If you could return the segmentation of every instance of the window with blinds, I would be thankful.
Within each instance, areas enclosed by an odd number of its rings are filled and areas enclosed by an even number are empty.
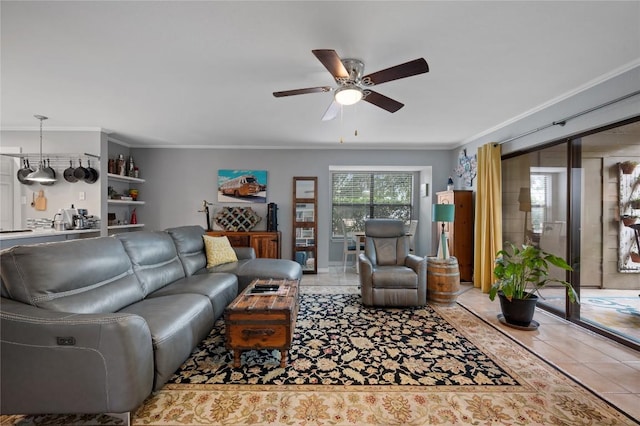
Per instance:
[[[332,215],[333,237],[342,237],[342,220],[348,220],[350,230],[360,231],[364,230],[364,221],[369,218],[390,218],[399,219],[407,222],[411,219],[413,184],[413,173],[409,172],[333,172],[332,177]]]
[[[548,210],[551,206],[551,197],[552,179],[550,174],[537,174],[532,173],[530,176],[530,182],[531,186],[530,190],[531,196],[531,219],[533,232],[538,234],[542,233],[543,224],[547,219],[547,214]]]

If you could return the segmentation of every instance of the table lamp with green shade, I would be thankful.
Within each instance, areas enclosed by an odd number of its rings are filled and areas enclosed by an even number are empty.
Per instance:
[[[445,233],[445,222],[453,222],[455,213],[455,204],[433,204],[432,211],[432,221],[437,222],[442,222],[442,230],[440,238],[437,257],[444,260],[449,259],[449,254],[446,234]]]

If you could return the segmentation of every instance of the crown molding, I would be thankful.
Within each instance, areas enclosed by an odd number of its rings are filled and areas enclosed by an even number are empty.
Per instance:
[[[98,127],[52,127],[46,126],[43,130],[43,132],[56,131],[88,131],[101,132],[109,134],[110,132],[102,128]],[[27,126],[23,127],[0,127],[0,131],[39,131],[41,127],[34,127]]]
[[[602,75],[576,88],[520,114],[497,125],[475,135],[465,139],[458,144],[455,148],[461,147],[467,144],[490,134],[517,122],[527,117],[568,99],[597,86],[635,68],[640,66],[640,58]]]

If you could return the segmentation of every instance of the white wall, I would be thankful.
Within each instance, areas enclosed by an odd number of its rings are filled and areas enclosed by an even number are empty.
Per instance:
[[[460,149],[465,148],[472,153],[485,143],[498,142],[567,117],[637,90],[640,79],[640,66],[626,72],[499,129],[481,136],[453,150],[350,150],[342,147],[330,150],[227,150],[132,148],[131,152],[147,182],[140,186],[140,198],[148,203],[139,210],[139,220],[147,224],[146,230],[161,229],[182,224],[205,224],[204,215],[198,212],[204,199],[217,203],[217,170],[238,168],[268,170],[268,201],[279,205],[278,222],[283,235],[283,257],[290,258],[291,236],[290,232],[292,184],[292,176],[317,176],[319,180],[319,234],[327,237],[318,239],[319,267],[325,269],[341,250],[330,243],[330,165],[392,165],[431,166],[432,174],[430,196],[445,189],[448,176],[453,174]],[[568,122],[564,127],[554,126],[503,145],[503,154],[517,151],[599,127],[637,115],[640,111],[640,95],[582,116]],[[52,218],[57,209],[69,207],[73,203],[76,207],[87,208],[90,214],[99,214],[106,221],[106,204],[101,202],[106,193],[106,181],[102,178],[95,184],[60,182],[50,187],[44,187],[49,203],[47,211],[38,213],[27,204],[23,207],[26,217],[43,217]],[[106,135],[96,131],[47,131],[45,126],[43,137],[43,151],[48,154],[65,153],[82,154],[86,152],[106,156],[107,152]],[[39,131],[4,131],[0,132],[2,147],[20,146],[24,152],[37,153],[39,149]],[[431,239],[432,228],[422,226],[419,244],[421,253],[430,253],[433,245]],[[266,205],[252,205],[259,214],[266,218]],[[104,175],[106,168],[106,160],[94,166]],[[24,187],[25,196],[30,201],[32,187]],[[79,192],[86,192],[86,201],[79,201]],[[266,229],[265,219],[256,229]],[[64,167],[59,167],[57,172],[62,173]],[[421,212],[421,219],[428,213]],[[459,179],[454,177],[459,188]]]
[[[230,150],[137,148],[131,150],[146,184],[140,186],[140,199],[147,202],[139,211],[138,218],[146,224],[145,229],[160,229],[187,224],[198,224],[206,228],[205,216],[198,212],[204,199],[219,205],[212,207],[212,214],[222,206],[236,205],[235,204],[217,204],[217,169],[245,169],[268,170],[268,187],[267,202],[278,203],[278,228],[282,233],[282,258],[291,258],[292,177],[297,176],[318,176],[318,265],[320,269],[327,268],[330,262],[341,258],[342,246],[337,243],[330,244],[331,188],[329,166],[345,165],[402,166],[431,166],[433,183],[430,187],[430,196],[433,201],[435,192],[446,189],[446,181],[451,172],[448,167],[450,160],[450,151],[408,150],[378,150],[374,151],[339,149],[323,150]],[[428,225],[421,228],[419,244],[424,252],[430,252],[432,224],[425,219]],[[266,204],[251,204],[252,208],[264,218],[255,230],[266,229]],[[421,220],[426,213],[418,212]]]
[[[69,159],[73,158],[74,166],[78,166],[78,159],[82,157],[83,165],[87,166],[85,153],[100,155],[101,142],[101,133],[97,131],[47,131],[45,121],[43,133],[43,157],[51,159],[51,165],[56,171],[58,180],[54,185],[45,186],[35,183],[31,185],[22,185],[15,179],[16,188],[18,188],[25,203],[20,206],[23,227],[25,218],[44,218],[53,219],[54,214],[61,208],[68,208],[73,204],[78,208],[87,208],[90,214],[101,215],[101,176],[95,184],[89,184],[84,182],[70,183],[63,179],[63,170],[69,166]],[[29,154],[29,158],[37,160],[30,163],[33,168],[37,167],[40,147],[40,137],[39,130],[31,131],[15,131],[3,130],[0,134],[1,142],[3,151],[10,147],[19,147],[22,153]],[[37,193],[40,189],[44,190],[44,194],[47,199],[47,209],[39,212],[30,206],[34,192]],[[100,168],[99,160],[93,158],[90,165],[96,169]],[[80,192],[85,193],[85,200],[80,200]]]
[[[512,123],[470,141],[459,148],[467,148],[469,152],[476,152],[478,147],[491,142],[501,142],[533,130],[544,127],[550,124],[632,93],[640,89],[640,65],[592,87],[588,88]],[[556,125],[520,138],[502,145],[502,154],[508,154],[567,137],[614,123],[640,114],[640,94],[623,101],[586,114],[567,122],[564,126]]]

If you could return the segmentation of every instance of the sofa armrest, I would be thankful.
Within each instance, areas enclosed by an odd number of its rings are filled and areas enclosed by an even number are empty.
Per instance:
[[[153,385],[153,352],[150,331],[144,319],[137,315],[112,313],[102,314],[76,314],[47,310],[0,297],[0,349],[2,354],[0,411],[4,414],[69,413],[120,413],[132,411],[141,404],[151,392]]]
[[[373,303],[373,289],[372,274],[374,270],[374,267],[371,261],[364,253],[360,253],[358,259],[359,265],[359,276],[361,295],[363,304],[370,307]]]
[[[424,287],[426,289],[427,266],[427,262],[426,258],[411,254],[409,254],[405,260],[405,265],[413,270],[418,276],[418,282],[420,288]]]
[[[233,247],[233,249],[236,253],[238,260],[251,259],[255,259],[256,257],[255,251],[253,247]]]
[[[420,257],[416,255],[410,254],[405,258],[405,265],[415,271],[419,276],[422,269],[426,273],[427,262],[425,257]]]

